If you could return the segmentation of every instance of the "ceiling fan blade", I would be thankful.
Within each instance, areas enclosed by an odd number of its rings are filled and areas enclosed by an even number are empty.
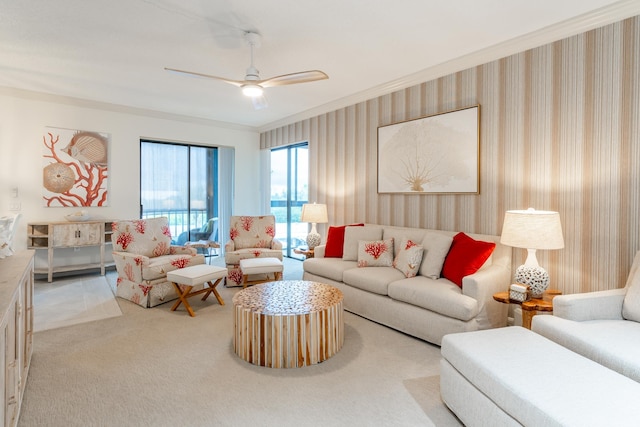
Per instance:
[[[274,77],[260,81],[259,84],[264,87],[282,86],[285,85],[309,82],[321,80],[329,78],[328,75],[321,71],[317,70],[312,70],[310,71],[298,72]]]
[[[182,70],[165,67],[164,69],[167,71],[180,74],[184,74],[195,77],[205,78],[219,80],[233,85],[239,87],[246,83],[242,81],[233,80],[217,76],[210,75],[201,73]]]
[[[268,104],[266,99],[264,95],[260,95],[262,96],[257,96],[251,98],[253,106],[255,110],[260,110],[268,107]]]

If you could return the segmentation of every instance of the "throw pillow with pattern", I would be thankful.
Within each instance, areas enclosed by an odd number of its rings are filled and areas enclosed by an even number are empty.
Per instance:
[[[393,262],[393,267],[399,270],[408,278],[416,276],[419,270],[423,255],[424,250],[423,246],[405,237],[402,239],[398,254]]]
[[[358,267],[363,267],[384,266],[388,267],[392,266],[393,260],[393,246],[394,242],[392,238],[387,240],[367,241],[358,241],[358,252],[357,263]]]

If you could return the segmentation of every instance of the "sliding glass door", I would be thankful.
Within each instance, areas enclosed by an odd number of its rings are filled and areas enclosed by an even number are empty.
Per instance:
[[[283,243],[283,256],[305,259],[303,255],[295,254],[294,248],[306,246],[306,237],[308,233],[308,224],[299,222],[303,203],[307,203],[308,195],[308,144],[304,143],[271,150],[271,212],[276,218],[276,238]]]
[[[182,245],[188,241],[207,240],[219,241],[217,165],[217,148],[148,141],[141,141],[140,158],[141,218],[165,216],[169,218],[169,224],[172,237],[172,244]]]

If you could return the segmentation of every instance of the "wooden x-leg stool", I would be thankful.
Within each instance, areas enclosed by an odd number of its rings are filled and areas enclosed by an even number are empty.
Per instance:
[[[175,311],[182,303],[191,317],[196,316],[187,299],[193,296],[205,293],[201,300],[205,301],[212,292],[221,306],[224,305],[224,301],[216,289],[216,287],[228,274],[227,268],[217,267],[204,264],[197,265],[175,270],[167,273],[167,278],[173,285],[177,293],[179,298],[172,307],[170,311]],[[193,288],[200,285],[204,288],[191,292]]]

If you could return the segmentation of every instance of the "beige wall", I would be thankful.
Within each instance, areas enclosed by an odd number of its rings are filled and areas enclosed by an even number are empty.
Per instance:
[[[569,293],[622,287],[635,252],[640,249],[640,40],[640,16],[469,69],[336,111],[266,132],[261,135],[261,148],[308,140],[310,149],[310,200],[328,203],[330,224],[341,224],[359,221],[500,235],[505,210],[531,208],[560,211],[565,238],[565,248],[557,251],[538,251],[538,260],[551,274],[552,286]],[[476,104],[481,106],[481,195],[400,195],[378,194],[376,186],[377,154],[377,127]],[[526,250],[514,249],[514,267],[524,262]]]

